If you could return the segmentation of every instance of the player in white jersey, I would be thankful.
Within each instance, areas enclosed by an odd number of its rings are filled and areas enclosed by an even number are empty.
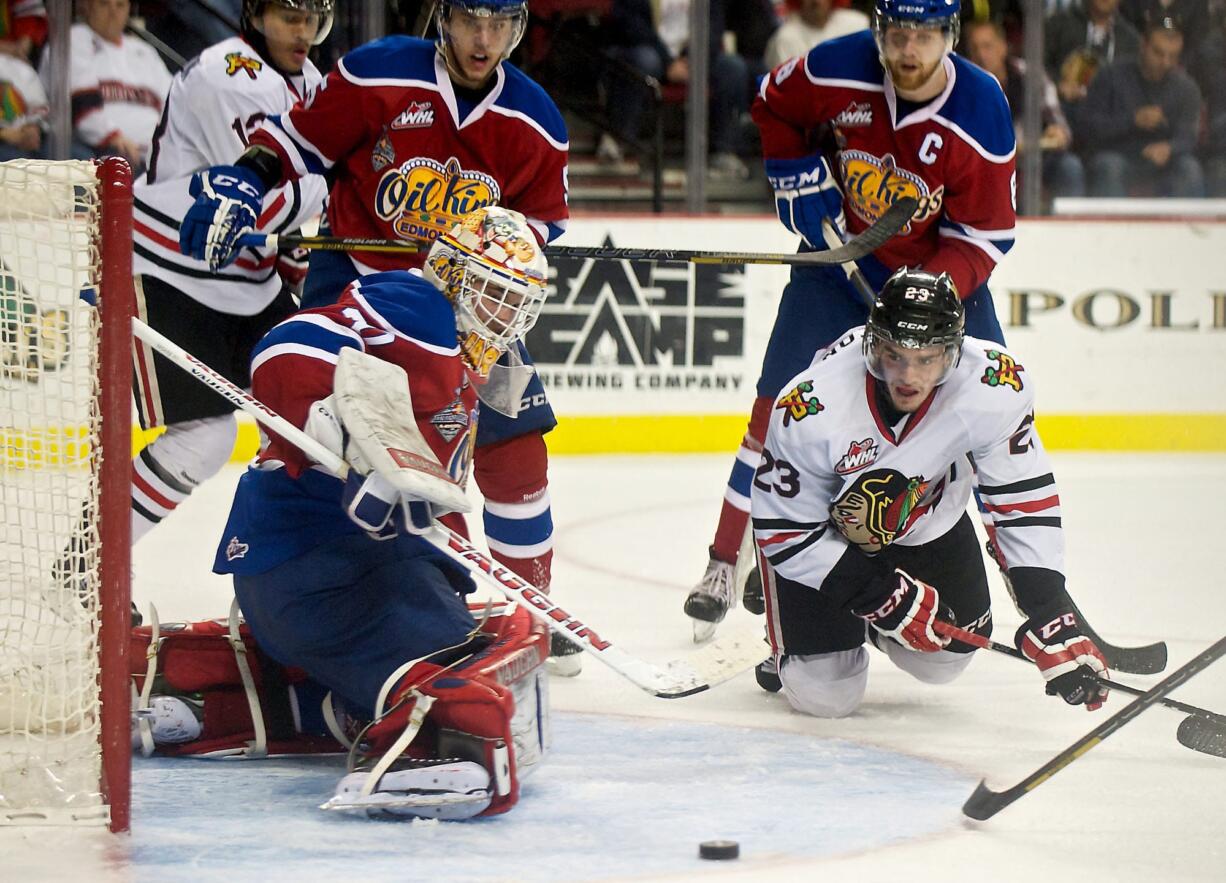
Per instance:
[[[903,268],[888,278],[867,321],[818,354],[811,366],[793,379],[775,402],[751,496],[752,523],[763,574],[772,659],[759,668],[759,681],[766,689],[783,690],[793,708],[821,717],[842,717],[859,707],[867,681],[866,638],[886,653],[893,663],[921,681],[945,684],[963,671],[974,648],[939,635],[932,624],[938,618],[985,636],[992,631],[986,571],[966,504],[975,485],[995,521],[1018,608],[1028,618],[1015,637],[1020,650],[1040,668],[1050,692],[1094,710],[1105,700],[1105,690],[1085,677],[1086,670],[1106,675],[1106,663],[1092,640],[1084,635],[1065,587],[1060,501],[1048,459],[1034,427],[1034,389],[1022,365],[997,343],[964,336],[965,310],[949,277]]]
[[[172,76],[154,48],[138,38],[124,33],[130,10],[129,0],[86,0],[84,7],[85,22],[72,25],[70,33],[70,70],[71,112],[75,139],[88,155],[118,155],[127,159],[134,169],[141,170],[148,159],[152,138]],[[42,76],[49,77],[49,51],[43,58]]]
[[[291,292],[305,273],[305,257],[248,249],[225,271],[213,274],[205,263],[179,253],[179,221],[194,201],[187,188],[194,172],[228,160],[245,148],[247,137],[266,117],[284,112],[321,82],[321,76],[306,54],[327,34],[332,18],[332,0],[245,0],[241,34],[206,49],[174,78],[156,135],[147,178],[135,187],[135,267],[138,316],[242,387],[249,386],[249,354],[264,333],[298,308]],[[134,459],[132,494],[133,540],[143,536],[228,460],[238,431],[231,405],[138,341],[134,361],[134,389],[143,426],[167,426],[167,430]],[[327,187],[320,176],[307,176],[270,191],[264,198],[259,228],[267,233],[291,233],[320,212]]]

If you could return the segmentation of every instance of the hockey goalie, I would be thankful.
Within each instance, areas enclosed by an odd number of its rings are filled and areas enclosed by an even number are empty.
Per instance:
[[[337,304],[298,313],[272,329],[252,352],[252,392],[256,398],[343,457],[351,469],[342,481],[276,434],[267,438],[254,465],[241,477],[215,560],[215,572],[232,575],[241,618],[134,630],[134,659],[149,661],[135,676],[140,693],[133,739],[147,752],[213,755],[348,751],[348,770],[323,808],[365,813],[455,819],[506,812],[518,801],[520,779],[542,758],[548,743],[547,631],[520,609],[469,604],[472,578],[419,536],[434,518],[469,508],[465,495],[478,402],[514,416],[532,369],[498,361],[536,322],[545,296],[546,262],[522,215],[494,206],[471,213],[432,246],[423,276],[397,270],[355,280]]]

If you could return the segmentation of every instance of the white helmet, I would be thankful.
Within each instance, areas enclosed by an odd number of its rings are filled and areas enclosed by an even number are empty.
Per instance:
[[[431,246],[422,274],[451,300],[456,313],[460,346],[464,360],[480,382],[492,384],[482,395],[483,402],[507,379],[491,377],[491,370],[502,355],[510,350],[514,367],[524,368],[530,380],[531,369],[523,365],[514,346],[536,323],[545,299],[548,266],[542,250],[522,214],[499,206],[488,206],[469,213]],[[488,403],[507,414],[503,405],[514,408],[518,405],[518,395],[513,402]],[[515,383],[507,395],[513,394]]]

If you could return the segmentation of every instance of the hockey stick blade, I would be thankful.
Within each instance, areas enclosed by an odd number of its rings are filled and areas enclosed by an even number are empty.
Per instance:
[[[761,625],[749,624],[744,632],[734,633],[685,657],[660,666],[632,655],[599,636],[591,627],[565,610],[540,590],[474,548],[463,538],[437,523],[421,537],[482,581],[525,608],[532,615],[642,689],[660,698],[677,698],[702,692],[745,671],[764,658]],[[257,420],[263,426],[299,448],[324,468],[342,478],[349,472],[349,464],[337,454],[137,318],[131,321],[134,334],[168,359]]]
[[[983,821],[993,816],[1070,764],[1196,674],[1226,654],[1226,637],[1223,637],[1169,675],[1148,691],[1107,719],[1017,784],[1003,791],[992,791],[983,780],[961,808],[965,816],[978,821]]]
[[[874,252],[905,227],[916,210],[917,202],[912,196],[897,198],[874,224],[842,245],[828,250],[787,254],[748,252],[728,252],[601,246],[546,246],[543,251],[548,259],[643,260],[647,261],[726,265],[760,264],[773,265],[835,265],[857,260]],[[408,240],[284,235],[249,233],[239,237],[238,247],[269,248],[303,248],[308,250],[359,251],[417,254],[427,249],[430,243]]]
[[[1226,758],[1226,726],[1199,716],[1188,716],[1177,728],[1177,740],[1181,745],[1198,752]]]
[[[1168,651],[1166,643],[1161,641],[1152,644],[1136,647],[1120,647],[1105,641],[1089,624],[1083,613],[1073,603],[1073,608],[1084,632],[1096,645],[1106,660],[1109,668],[1116,671],[1134,674],[1154,674],[1162,672],[1168,664]]]

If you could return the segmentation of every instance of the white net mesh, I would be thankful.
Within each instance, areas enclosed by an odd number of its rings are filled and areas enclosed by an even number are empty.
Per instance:
[[[90,302],[98,288],[100,265],[98,249],[99,186],[90,162],[0,162],[0,540],[0,822],[105,821],[106,811],[99,790],[100,777],[98,660],[99,546],[95,514],[98,510],[99,425],[97,363],[98,317]]]

